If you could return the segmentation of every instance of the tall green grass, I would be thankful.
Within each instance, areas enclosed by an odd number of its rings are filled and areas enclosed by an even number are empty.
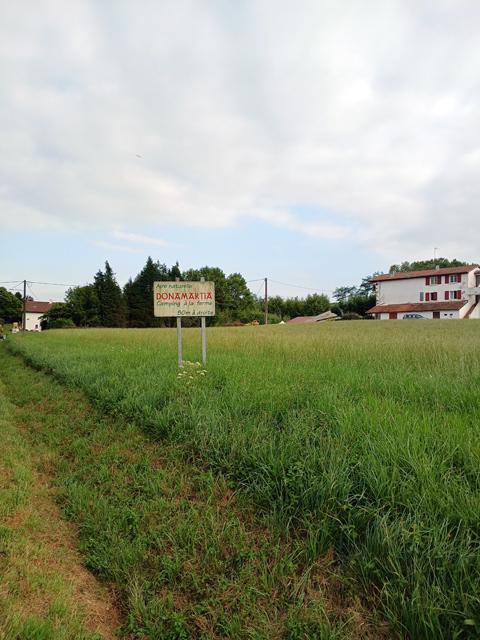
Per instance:
[[[166,330],[105,330],[63,331],[21,336],[9,345],[34,365],[48,370],[67,384],[78,386],[104,410],[137,420],[152,438],[180,442],[189,456],[199,456],[227,476],[261,508],[273,514],[279,526],[303,541],[304,560],[310,562],[332,547],[371,602],[379,604],[397,632],[415,638],[464,638],[480,636],[480,326],[475,322],[452,321],[439,323],[357,322],[322,325],[210,329],[208,374],[177,377],[174,331]],[[194,361],[199,355],[199,331],[189,329],[185,334],[185,355]]]

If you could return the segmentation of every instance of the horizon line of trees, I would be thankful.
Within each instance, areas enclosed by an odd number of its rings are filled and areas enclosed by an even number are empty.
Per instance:
[[[202,277],[215,283],[216,301],[216,317],[206,319],[209,324],[222,325],[264,321],[264,299],[251,292],[244,277],[239,273],[225,274],[221,268],[208,266],[181,271],[178,261],[169,268],[166,264],[155,261],[149,256],[142,270],[121,288],[108,261],[95,275],[91,284],[71,288],[66,291],[65,302],[55,304],[43,317],[43,328],[78,327],[150,327],[173,326],[175,319],[153,317],[153,285],[154,281],[183,280],[198,280]],[[365,317],[368,309],[375,305],[375,287],[368,276],[363,278],[359,286],[339,286],[333,293],[333,302],[324,294],[311,293],[304,298],[296,297],[287,298],[277,295],[268,298],[269,322],[277,322],[299,316],[314,316],[330,310],[345,318]],[[19,293],[13,294],[0,286],[0,323],[20,321],[22,311],[22,299]],[[466,265],[462,261],[440,258],[435,261],[431,260],[403,263],[390,266],[390,271],[409,271],[432,268],[437,264],[442,267]],[[182,318],[186,327],[195,324],[196,318]]]

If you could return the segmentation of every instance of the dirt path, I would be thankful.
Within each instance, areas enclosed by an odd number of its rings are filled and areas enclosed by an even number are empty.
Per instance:
[[[0,450],[0,523],[2,530],[0,545],[0,638],[9,638],[27,625],[64,630],[69,627],[69,635],[61,637],[72,637],[83,628],[100,635],[107,640],[117,638],[116,630],[121,623],[115,605],[113,594],[108,592],[83,565],[78,551],[75,527],[63,519],[54,500],[55,491],[46,475],[39,471],[46,463],[38,453],[31,450],[22,434],[17,418],[17,409],[6,396],[6,390],[0,383],[0,432],[3,446]]]

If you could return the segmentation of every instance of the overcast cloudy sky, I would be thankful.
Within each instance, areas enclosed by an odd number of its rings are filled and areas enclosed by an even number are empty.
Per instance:
[[[476,0],[296,0],[147,0],[135,1],[44,0],[11,2],[0,0],[0,279],[85,283],[108,258],[122,283],[141,268],[148,254],[170,264],[178,260],[182,268],[212,264],[253,279],[268,276],[279,281],[330,291],[338,285],[357,283],[362,276],[401,260],[429,257],[437,246],[441,255],[480,261],[479,235],[480,167],[480,2]],[[62,290],[36,287],[36,298],[61,296]],[[302,290],[274,284],[272,292],[302,296]]]

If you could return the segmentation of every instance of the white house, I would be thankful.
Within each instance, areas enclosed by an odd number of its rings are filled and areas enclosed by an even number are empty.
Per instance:
[[[47,302],[26,300],[25,305],[25,330],[30,331],[41,331],[41,323],[40,319],[43,314],[50,310],[52,306],[52,302]]]
[[[467,265],[459,267],[439,268],[429,270],[409,272],[399,272],[375,276],[370,280],[376,284],[376,306],[368,310],[378,319],[403,319],[405,315],[414,313],[430,319],[480,319],[480,265]]]

